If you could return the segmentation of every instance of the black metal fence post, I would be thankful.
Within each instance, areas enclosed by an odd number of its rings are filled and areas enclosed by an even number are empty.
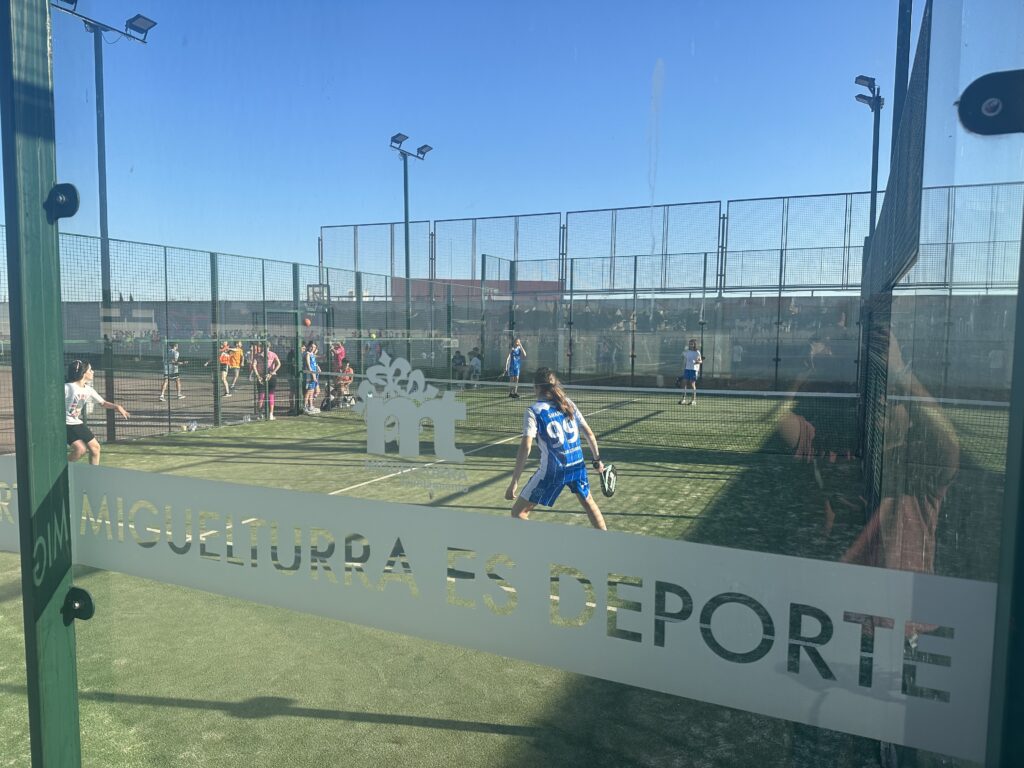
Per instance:
[[[294,416],[302,412],[304,393],[301,388],[302,382],[301,376],[302,362],[302,343],[300,327],[300,302],[301,298],[300,285],[300,267],[299,263],[292,263],[292,281],[293,285],[292,310],[291,314],[294,325],[294,347],[295,351],[294,362],[289,373],[290,377],[291,412]]]
[[[169,340],[174,338],[170,327],[168,254],[166,245],[162,248],[163,264],[164,298],[164,333],[161,339],[160,356],[161,375],[166,376],[167,372],[166,365]],[[167,383],[166,413],[167,421],[167,431],[171,432],[171,416],[172,410],[170,394],[171,384],[170,379],[164,378]]]
[[[633,284],[632,293],[632,309],[630,319],[630,386],[634,386],[635,382],[636,346],[637,306],[637,292],[638,256],[633,256],[633,271],[632,280]]]
[[[486,293],[486,274],[487,258],[486,254],[481,254],[480,289],[480,349],[482,361],[486,364],[486,314],[487,310]]]
[[[363,312],[363,302],[362,273],[357,270],[354,274],[355,306],[355,318],[357,343],[356,362],[356,368],[360,373],[364,373],[363,362],[364,333]]]
[[[572,382],[573,372],[574,350],[574,270],[575,258],[569,261],[569,293],[568,332],[568,347],[567,382]]]
[[[513,261],[509,263],[509,291],[510,295],[509,308],[509,319],[508,324],[510,335],[508,342],[510,343],[515,339],[516,325],[516,316],[515,312],[517,296],[517,281],[516,277],[517,267],[517,263]]]
[[[445,287],[446,323],[445,335],[448,340],[446,343],[446,361],[449,379],[452,379],[452,352],[451,341],[453,338],[453,299],[452,286],[450,282],[446,282]]]
[[[220,319],[218,258],[216,253],[210,252],[211,314],[211,366],[213,370],[213,421],[215,426],[222,426],[222,409],[220,385],[219,339],[220,331]]]

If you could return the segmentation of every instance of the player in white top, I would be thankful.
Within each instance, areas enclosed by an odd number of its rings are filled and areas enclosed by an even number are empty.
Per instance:
[[[697,348],[697,339],[689,339],[688,348],[683,355],[684,370],[677,382],[681,382],[683,390],[683,397],[679,400],[679,405],[696,404],[696,386],[700,368],[703,362],[702,354]],[[692,396],[690,402],[686,401],[686,389],[691,389]]]
[[[537,504],[552,506],[564,487],[568,486],[574,493],[595,529],[606,530],[606,524],[598,505],[591,495],[580,440],[581,431],[590,448],[594,466],[599,472],[604,470],[595,436],[583,416],[575,405],[566,395],[553,371],[547,368],[539,368],[535,376],[535,388],[537,400],[525,413],[523,433],[512,478],[505,495],[507,500],[515,500],[511,512],[512,516],[524,520],[528,519],[529,513]],[[517,498],[517,486],[536,437],[540,450],[540,466]]]
[[[185,364],[186,361],[180,359],[180,354],[177,342],[170,342],[168,344],[164,359],[164,379],[159,398],[161,402],[165,401],[168,394],[169,396],[169,385],[172,380],[175,385],[178,399],[182,399],[185,397],[182,392],[179,366]]]
[[[97,466],[100,462],[101,448],[93,433],[82,421],[82,409],[89,403],[94,403],[115,411],[127,420],[130,414],[120,405],[105,400],[91,387],[94,375],[90,364],[79,360],[73,360],[68,366],[64,388],[67,443],[69,447],[68,458],[69,462],[78,461],[87,451],[89,455],[89,463]]]

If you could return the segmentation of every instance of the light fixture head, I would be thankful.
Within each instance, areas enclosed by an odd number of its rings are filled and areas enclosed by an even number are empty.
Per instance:
[[[404,134],[400,133],[396,133],[391,137],[390,142],[392,148],[399,149],[404,141],[406,141],[409,137]]]
[[[876,82],[874,78],[864,75],[858,75],[855,79],[855,84],[869,89],[873,91],[876,86]]]
[[[433,149],[430,145],[424,144],[417,149],[417,156],[422,159],[429,152]]]
[[[128,35],[144,42],[148,33],[157,23],[153,20],[141,14],[137,14],[125,22],[125,33]]]
[[[859,102],[869,106],[869,108],[873,108],[872,103],[872,97],[865,94],[855,94],[855,99]]]
[[[76,10],[78,0],[54,0],[54,5],[55,5],[61,8],[66,8],[72,11]]]

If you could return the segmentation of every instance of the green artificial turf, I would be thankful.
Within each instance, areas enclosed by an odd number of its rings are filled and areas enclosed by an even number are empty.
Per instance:
[[[377,766],[637,766],[874,766],[877,743],[551,669],[515,660],[108,572],[79,568],[75,581],[94,594],[97,617],[76,624],[84,765],[108,768],[144,766]],[[602,453],[621,469],[619,491],[612,500],[597,495],[611,528],[646,535],[835,560],[858,532],[864,520],[842,515],[826,536],[822,508],[823,490],[810,464],[773,448],[778,419],[788,406],[773,402],[741,410],[733,399],[703,401],[689,410],[615,405],[609,394],[602,402],[580,403],[602,441]],[[459,429],[457,442],[468,454],[464,470],[467,492],[428,489],[408,478],[429,475],[431,456],[413,462],[417,471],[381,480],[388,472],[368,465],[362,419],[349,411],[180,433],[105,446],[103,462],[111,466],[323,493],[346,489],[349,495],[463,509],[468,514],[509,514],[504,496],[518,441],[508,423],[510,406],[470,393],[470,426]],[[29,764],[18,558],[0,553],[0,767]],[[986,451],[976,460],[968,445],[962,470],[964,489],[952,491],[948,508],[965,509],[988,486],[986,505],[997,503],[996,472]],[[819,467],[827,495],[855,498],[860,481],[857,462],[837,455]],[[553,510],[535,513],[534,518],[586,526],[586,517],[565,493]],[[950,571],[978,577],[983,559],[949,546]],[[422,434],[422,453],[429,454],[430,429]],[[946,521],[953,532],[964,523]]]

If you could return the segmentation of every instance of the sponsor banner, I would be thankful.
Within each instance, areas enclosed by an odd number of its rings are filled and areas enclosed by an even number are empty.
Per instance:
[[[496,653],[583,674],[789,720],[978,761],[984,757],[996,590],[993,584],[757,553],[578,527],[335,496],[317,495],[79,464],[71,467],[71,535],[77,563]],[[17,549],[13,458],[0,458],[0,548]]]

